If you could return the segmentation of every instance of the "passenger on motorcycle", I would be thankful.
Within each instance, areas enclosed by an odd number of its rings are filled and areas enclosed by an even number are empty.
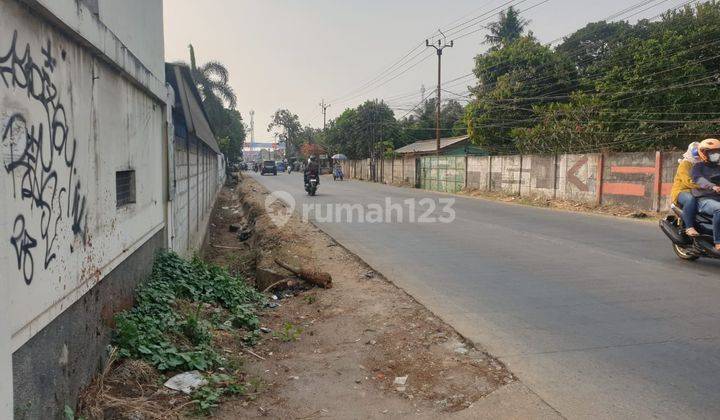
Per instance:
[[[304,184],[307,185],[309,176],[315,176],[315,177],[319,186],[319,166],[316,157],[313,155],[308,159],[308,163],[304,171]]]
[[[713,237],[716,251],[720,251],[720,200],[720,186],[718,183],[720,179],[720,140],[714,139],[706,139],[701,142],[698,148],[698,154],[701,161],[694,165],[691,172],[693,181],[699,188],[693,190],[693,195],[698,198],[698,210],[702,213],[712,217],[713,219]]]
[[[698,153],[698,147],[701,143],[693,142],[689,146],[687,151],[679,161],[679,165],[674,180],[671,192],[671,196],[672,202],[682,208],[682,218],[685,229],[685,233],[689,236],[694,237],[699,235],[696,226],[696,217],[698,210],[698,204],[697,200],[693,195],[691,190],[699,188],[692,180],[691,171],[694,164],[700,161]]]

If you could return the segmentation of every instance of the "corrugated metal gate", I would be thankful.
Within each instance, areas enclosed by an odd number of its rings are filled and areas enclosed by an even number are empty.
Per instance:
[[[459,157],[451,156],[430,156],[419,158],[419,166],[420,170],[419,179],[419,188],[444,192],[457,192],[462,190],[465,186],[465,169],[466,161],[464,156]]]

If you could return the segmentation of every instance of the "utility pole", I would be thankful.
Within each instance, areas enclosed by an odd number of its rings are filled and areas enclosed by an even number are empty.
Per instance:
[[[322,109],[323,117],[323,131],[325,131],[326,127],[326,115],[327,107],[328,109],[331,105],[325,103],[324,98],[319,105]]]
[[[249,112],[250,116],[250,126],[248,132],[249,130],[250,136],[250,144],[251,150],[254,150],[255,146],[255,141],[254,120],[254,116],[255,112],[254,110],[250,110]]]
[[[421,103],[424,103],[425,99],[426,89],[424,84],[421,85],[420,93],[421,95],[420,94]]]
[[[449,47],[453,48],[454,42],[452,39],[449,44],[446,41],[446,37],[441,30],[438,30],[442,36],[442,39],[438,39],[437,45],[430,43],[428,39],[426,39],[426,47],[432,47],[436,49],[438,60],[438,73],[437,96],[436,126],[436,154],[440,156],[440,141],[441,137],[440,126],[441,104],[441,59],[444,48]]]

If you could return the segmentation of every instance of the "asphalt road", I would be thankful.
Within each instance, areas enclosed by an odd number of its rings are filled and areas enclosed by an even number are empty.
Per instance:
[[[720,418],[720,264],[707,260],[686,264],[675,257],[667,240],[654,223],[528,207],[470,198],[455,197],[456,219],[451,223],[408,223],[376,223],[318,222],[318,226],[465,335],[505,362],[523,383],[565,418]],[[271,190],[290,192],[297,202],[296,210],[302,212],[303,203],[330,205],[341,203],[384,205],[387,196],[399,204],[408,199],[453,197],[448,195],[355,181],[335,182],[324,177],[317,197],[308,197],[303,193],[301,174],[254,177]],[[323,219],[328,213],[324,210],[314,216]]]

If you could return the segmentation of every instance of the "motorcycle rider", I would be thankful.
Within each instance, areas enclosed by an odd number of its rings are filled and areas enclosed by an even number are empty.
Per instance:
[[[304,170],[304,183],[307,187],[308,183],[309,176],[315,176],[315,177],[319,186],[319,166],[316,156],[311,155],[308,160],[307,166]]]
[[[720,179],[720,140],[714,139],[706,139],[701,142],[698,148],[698,154],[701,161],[694,165],[691,172],[693,181],[699,188],[693,190],[693,195],[698,198],[698,210],[702,213],[712,217],[713,219],[713,237],[716,251],[720,252],[720,185],[714,182]]]
[[[679,163],[673,183],[671,193],[671,198],[673,203],[682,207],[682,218],[685,228],[685,232],[688,236],[695,237],[699,235],[696,226],[696,216],[698,212],[697,208],[698,204],[697,200],[693,195],[691,190],[699,188],[692,180],[691,172],[694,164],[700,161],[698,150],[700,143],[694,142],[688,146],[688,149]]]

